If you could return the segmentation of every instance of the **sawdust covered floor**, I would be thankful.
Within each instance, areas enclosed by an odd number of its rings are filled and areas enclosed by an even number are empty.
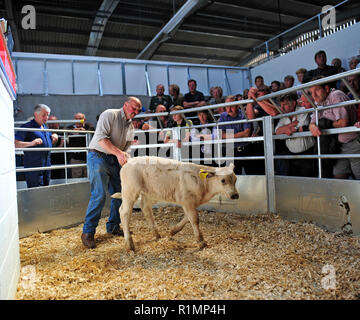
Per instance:
[[[96,234],[97,248],[93,250],[84,249],[80,239],[82,225],[69,229],[56,230],[49,233],[36,234],[20,240],[21,272],[17,293],[17,299],[360,299],[360,238],[327,232],[312,224],[304,223],[291,223],[275,215],[261,215],[245,217],[240,215],[200,211],[200,226],[209,247],[199,251],[196,246],[190,224],[171,239],[169,233],[170,227],[181,220],[183,214],[181,209],[173,207],[154,209],[155,216],[162,238],[156,242],[141,212],[133,212],[131,227],[136,248],[136,253],[125,251],[123,238],[108,236],[105,232],[105,219],[101,220]]]

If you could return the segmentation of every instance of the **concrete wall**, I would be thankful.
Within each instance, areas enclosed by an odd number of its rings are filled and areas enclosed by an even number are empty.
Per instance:
[[[295,79],[295,85],[298,84],[295,72],[300,68],[313,69],[317,68],[314,58],[315,53],[320,50],[324,50],[327,54],[327,64],[331,64],[332,59],[337,58],[341,59],[343,68],[347,70],[349,69],[349,59],[353,56],[360,55],[360,44],[359,40],[360,30],[360,22],[347,28],[320,39],[301,48],[293,51],[255,67],[250,69],[252,82],[254,82],[256,76],[259,75],[263,76],[265,84],[269,85],[274,80],[282,81],[286,75],[293,75]]]
[[[84,113],[87,119],[92,125],[96,125],[96,116],[103,111],[110,108],[120,108],[128,96],[118,95],[94,96],[86,95],[82,96],[76,95],[53,95],[49,96],[37,95],[18,95],[16,105],[21,111],[17,115],[14,121],[23,121],[32,116],[34,107],[38,103],[43,103],[47,105],[51,108],[51,114],[57,116],[58,119],[68,120],[73,118],[74,114],[78,112]],[[150,102],[150,97],[146,96],[137,96],[142,102],[144,107],[147,108]]]
[[[20,267],[19,248],[18,219],[16,184],[15,165],[14,137],[13,114],[13,105],[12,100],[1,79],[0,80],[0,110],[1,115],[0,120],[0,147],[2,151],[2,155],[0,158],[0,300],[5,299],[13,299],[15,295],[19,274]]]

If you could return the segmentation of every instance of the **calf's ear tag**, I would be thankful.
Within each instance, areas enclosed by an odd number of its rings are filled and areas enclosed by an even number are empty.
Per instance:
[[[209,173],[204,171],[206,170],[200,169],[199,176],[202,180],[205,180],[208,174]]]

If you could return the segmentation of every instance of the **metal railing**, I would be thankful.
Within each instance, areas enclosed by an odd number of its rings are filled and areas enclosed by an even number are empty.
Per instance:
[[[56,129],[25,128],[23,127],[14,127],[14,131],[19,131],[34,132],[38,131],[43,132],[62,133],[65,135],[58,138],[64,140],[64,147],[50,147],[46,148],[40,147],[14,148],[17,155],[20,155],[24,152],[31,152],[48,151],[52,153],[64,153],[64,165],[54,165],[42,167],[23,168],[19,167],[16,168],[16,173],[22,173],[26,172],[52,170],[64,169],[65,175],[64,173],[65,183],[69,183],[68,173],[67,169],[77,168],[82,167],[86,167],[86,162],[82,164],[68,164],[66,154],[69,153],[79,152],[81,153],[85,152],[88,153],[88,147],[90,140],[90,135],[94,133],[94,131],[84,130]],[[85,147],[67,147],[68,141],[67,134],[76,134],[76,137],[85,137]],[[83,123],[83,120],[50,120],[46,123]],[[13,124],[23,124],[28,121],[17,121]]]
[[[349,2],[349,0],[345,0],[323,11],[322,11],[310,18],[283,32],[267,40],[254,48],[255,53],[252,57],[247,59],[247,61],[244,65],[248,67],[253,67],[258,64],[280,56],[297,49],[337,31],[352,25],[352,24],[356,23],[356,19],[353,18],[349,20],[342,21],[335,26],[335,28],[330,28],[324,29],[322,25],[322,18],[332,10],[343,7]]]
[[[249,120],[247,119],[236,121],[221,122],[214,116],[214,122],[202,125],[195,125],[183,127],[167,128],[144,130],[136,130],[135,134],[146,133],[144,132],[156,134],[162,131],[171,131],[174,140],[180,140],[181,134],[181,130],[192,129],[210,128],[214,127],[219,134],[219,126],[228,124],[262,122],[263,128],[263,136],[228,139],[223,139],[217,133],[213,140],[193,142],[186,142],[182,143],[183,147],[197,146],[202,145],[216,145],[218,152],[216,157],[206,158],[182,158],[181,152],[181,148],[177,148],[176,143],[163,144],[156,140],[156,143],[134,145],[130,146],[132,150],[140,149],[159,148],[173,148],[173,158],[182,161],[199,161],[214,160],[220,165],[221,161],[240,160],[264,160],[265,164],[265,171],[268,201],[268,207],[270,212],[275,212],[275,176],[274,159],[318,159],[318,165],[319,173],[318,178],[322,178],[321,169],[321,160],[324,159],[360,158],[360,154],[320,154],[320,138],[317,136],[317,141],[318,149],[317,154],[309,155],[298,155],[294,154],[284,155],[276,155],[274,152],[274,140],[312,136],[310,131],[295,133],[290,136],[273,134],[273,121],[280,118],[306,113],[315,113],[316,117],[316,124],[318,124],[318,112],[323,110],[356,104],[360,103],[359,95],[348,85],[347,80],[348,76],[360,74],[360,68],[293,87],[269,94],[257,99],[257,101],[269,100],[279,111],[279,108],[274,101],[274,98],[293,92],[302,91],[312,104],[312,108],[286,114],[279,114],[275,116],[268,116]],[[349,90],[353,93],[354,99],[333,105],[329,106],[317,106],[311,99],[306,89],[313,86],[335,81],[336,80],[342,80]],[[255,142],[257,141],[263,142],[264,152],[264,156],[249,156],[247,157],[221,156],[222,144],[229,144],[237,142]],[[170,116],[176,114],[183,114],[186,119],[186,113],[205,110],[209,110],[209,113],[213,115],[212,110],[221,107],[236,105],[243,105],[256,102],[251,99],[243,100],[170,112],[139,114],[134,118],[144,118],[166,116]],[[87,152],[88,147],[78,148],[67,148],[65,145],[64,148],[18,148],[15,150],[30,151],[44,151],[75,152],[73,151]],[[322,130],[322,134],[326,135],[353,132],[360,132],[360,128],[350,126],[345,128],[327,129]],[[39,168],[31,168],[17,169],[16,172],[21,172],[41,170],[50,170],[86,166],[86,164],[76,165],[70,165],[66,164],[63,166],[55,166]],[[80,133],[76,130],[50,129],[42,129],[42,131],[60,132],[69,133]],[[15,128],[15,130],[21,130],[32,131],[41,129]],[[82,131],[82,133],[90,134],[94,131]]]

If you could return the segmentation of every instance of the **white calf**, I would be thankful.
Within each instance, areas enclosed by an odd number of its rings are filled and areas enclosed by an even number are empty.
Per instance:
[[[182,206],[185,213],[184,217],[176,226],[171,229],[171,234],[173,235],[180,231],[189,220],[191,224],[195,237],[202,249],[206,245],[199,227],[199,220],[196,208],[202,204],[207,202],[216,195],[220,193],[225,194],[232,199],[238,199],[239,195],[235,187],[236,180],[236,176],[233,171],[233,163],[228,167],[218,168],[194,164],[195,163],[185,163],[174,160],[155,157],[137,157],[129,159],[120,171],[122,188],[122,194],[117,193],[112,196],[114,198],[122,198],[122,204],[119,210],[127,249],[134,250],[134,244],[129,229],[129,221],[133,206],[137,199],[141,194],[141,208],[145,216],[152,227],[156,238],[161,238],[156,228],[152,211],[152,205],[159,201],[163,201],[177,204]]]

